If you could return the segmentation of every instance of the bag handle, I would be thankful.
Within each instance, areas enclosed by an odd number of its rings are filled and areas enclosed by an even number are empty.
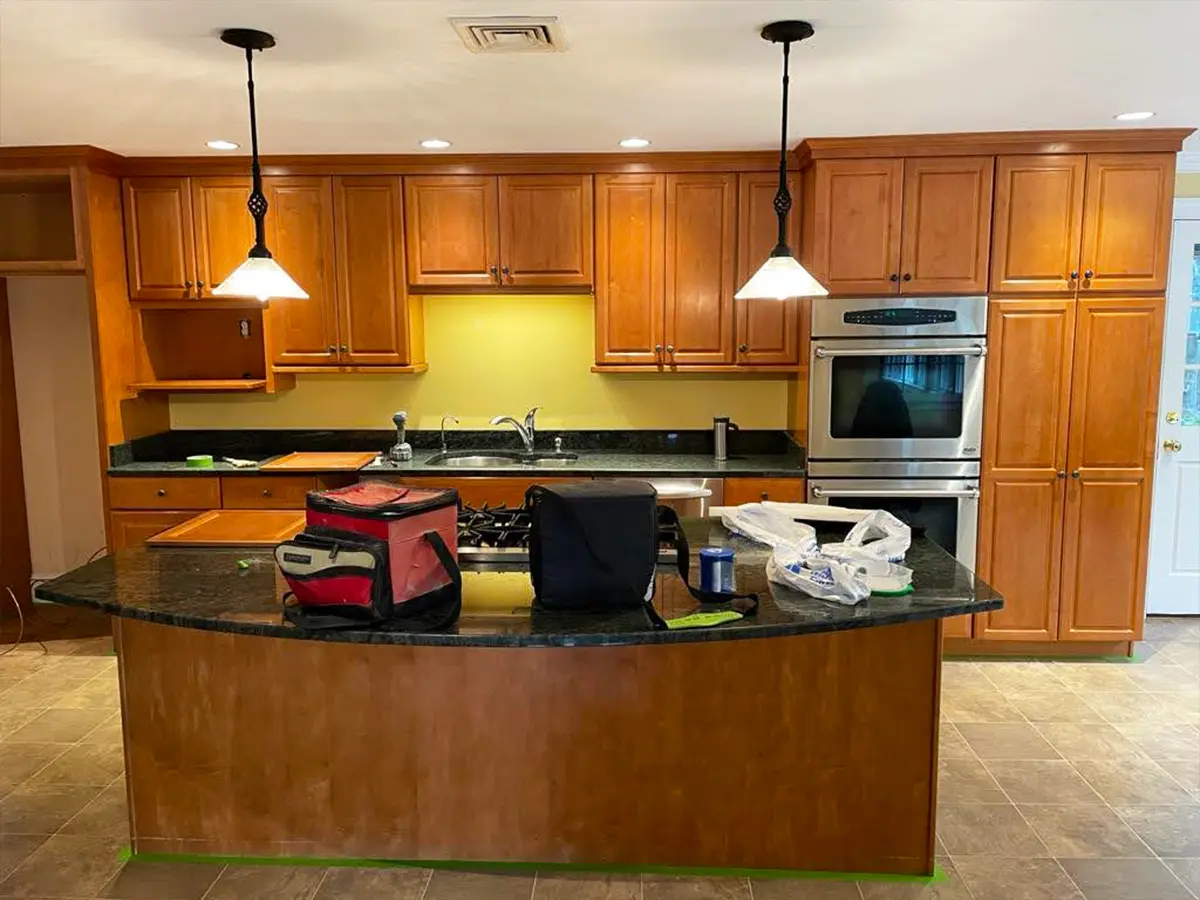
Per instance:
[[[677,565],[680,576],[691,595],[702,604],[719,604],[739,600],[747,600],[751,602],[750,609],[744,610],[745,614],[752,614],[757,611],[758,597],[757,593],[733,594],[708,591],[692,586],[689,579],[690,559],[690,546],[676,511],[668,506],[660,505],[657,507],[660,524],[673,528],[676,539]]]

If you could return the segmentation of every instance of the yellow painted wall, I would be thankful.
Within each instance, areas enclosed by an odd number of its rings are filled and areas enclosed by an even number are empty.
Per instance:
[[[1200,197],[1200,172],[1188,172],[1186,173],[1178,173],[1176,179],[1175,196],[1180,197]]]
[[[413,428],[437,428],[444,413],[459,416],[462,428],[487,428],[489,418],[500,414],[519,416],[535,404],[544,407],[537,420],[541,429],[708,428],[714,415],[731,415],[743,428],[784,429],[788,424],[788,376],[603,375],[590,372],[594,357],[594,307],[589,296],[433,296],[425,298],[426,342],[429,371],[423,375],[340,375],[298,376],[296,389],[272,396],[172,395],[171,428],[391,428],[390,416],[396,409],[408,409]]]

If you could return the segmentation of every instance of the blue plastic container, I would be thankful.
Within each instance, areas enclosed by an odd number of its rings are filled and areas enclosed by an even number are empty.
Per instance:
[[[732,594],[734,590],[734,551],[726,547],[706,547],[699,550],[701,589],[705,591]]]

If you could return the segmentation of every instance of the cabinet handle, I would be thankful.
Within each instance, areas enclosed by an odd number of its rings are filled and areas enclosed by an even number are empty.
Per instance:
[[[499,281],[498,268],[494,265],[489,267],[489,272],[493,280]]]
[[[156,491],[156,495],[159,497],[166,497],[167,493],[166,489],[161,488]]]
[[[341,344],[339,349],[341,353],[348,353],[349,351],[348,345],[344,344]]]
[[[661,363],[661,359],[663,351],[663,346],[660,344],[656,344],[654,348],[655,353]]]
[[[675,353],[675,349],[673,345],[668,344],[665,349],[668,354],[673,358]]]
[[[1076,469],[1071,472],[1071,477],[1075,479],[1080,479],[1080,469]]]
[[[1061,470],[1056,473],[1058,479],[1065,479],[1066,475],[1066,471]]]
[[[334,355],[337,351],[337,346],[331,343],[328,347],[327,351],[329,355]]]
[[[1085,280],[1089,280],[1093,278],[1094,274],[1093,270],[1088,269],[1084,271],[1084,276]]]
[[[272,496],[270,488],[264,488],[262,491],[262,497],[268,497]]]
[[[748,344],[744,343],[738,344],[738,350],[740,353],[744,353],[748,352]]]
[[[912,275],[909,273],[905,273],[903,276],[903,281],[907,282],[912,280]]]
[[[768,491],[762,491],[760,495],[760,500],[764,502],[769,499],[769,495]]]
[[[189,290],[191,289],[193,285],[192,281],[188,280],[185,280],[184,283],[185,289]]]
[[[203,281],[198,280],[196,284],[198,294],[202,292],[205,285]]]
[[[511,281],[510,274],[510,270],[508,266],[502,266],[501,271],[503,279],[510,279]]]
[[[899,273],[892,273],[889,277],[890,282],[899,282]]]

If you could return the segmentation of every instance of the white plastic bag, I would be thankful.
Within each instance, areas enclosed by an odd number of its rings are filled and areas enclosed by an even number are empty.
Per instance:
[[[794,548],[802,555],[812,554],[817,550],[816,531],[810,526],[793,520],[791,516],[761,503],[751,503],[727,509],[722,515],[722,522],[726,529],[756,542],[773,547],[784,546]]]
[[[838,561],[814,554],[800,555],[781,547],[775,549],[767,564],[766,571],[768,580],[819,599],[836,602],[843,605],[852,606],[870,596],[870,588],[852,567]]]
[[[865,568],[870,574],[881,575],[887,574],[889,565],[902,563],[911,542],[911,528],[886,510],[874,510],[852,527],[843,542],[825,544],[821,546],[822,554],[847,563]]]

